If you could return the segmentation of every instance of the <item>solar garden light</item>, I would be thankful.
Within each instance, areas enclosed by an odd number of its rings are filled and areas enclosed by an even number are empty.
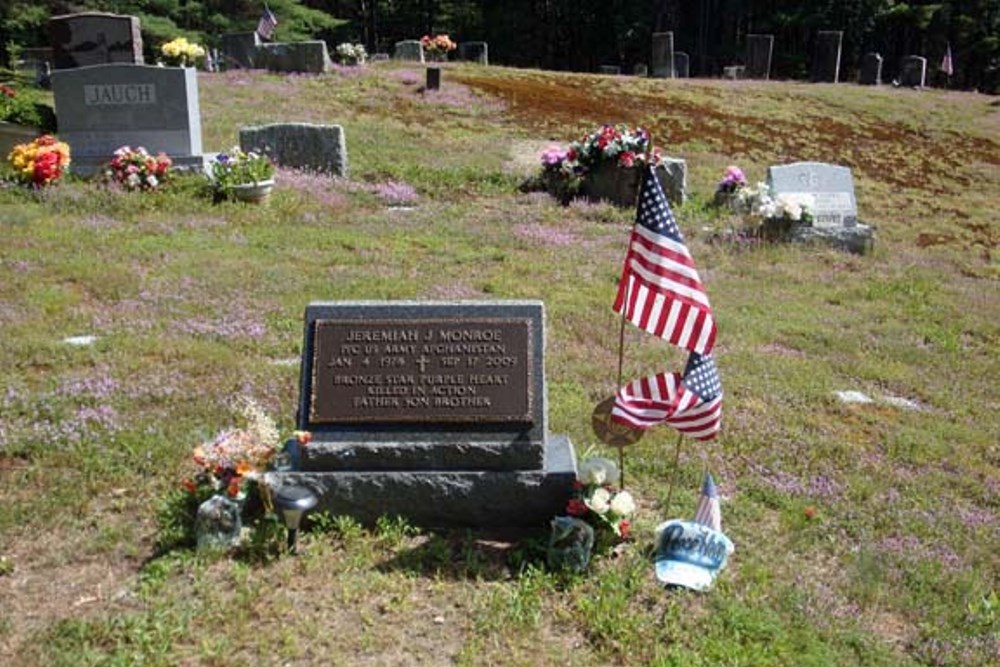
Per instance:
[[[299,486],[282,486],[274,494],[273,499],[276,506],[280,510],[288,531],[287,546],[289,553],[296,554],[296,542],[298,529],[304,513],[315,507],[318,502],[317,496],[307,488]]]

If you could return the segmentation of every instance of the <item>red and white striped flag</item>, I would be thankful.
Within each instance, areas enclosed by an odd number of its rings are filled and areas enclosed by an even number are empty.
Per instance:
[[[279,22],[276,17],[265,3],[265,7],[256,29],[257,34],[264,40],[270,40]]]
[[[636,220],[613,308],[634,325],[679,347],[701,354],[708,354],[714,345],[716,334],[716,325],[708,298],[661,186],[652,166],[647,166],[640,193]]]
[[[697,440],[710,440],[718,434],[721,424],[722,400],[722,387],[713,357],[691,352],[683,375],[676,373],[660,373],[636,380],[621,388],[616,395],[611,420],[629,427],[642,430],[664,423]]]
[[[946,51],[943,57],[940,69],[942,71],[949,77],[953,75],[954,71],[952,55],[949,42],[946,47]]]
[[[703,481],[702,488],[694,518],[694,522],[704,525],[716,531],[721,532],[721,508],[717,489],[713,478],[710,473],[706,472]]]

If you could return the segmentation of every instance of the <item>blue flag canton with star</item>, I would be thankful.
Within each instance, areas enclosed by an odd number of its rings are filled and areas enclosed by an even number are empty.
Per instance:
[[[672,214],[669,204],[656,175],[653,167],[648,167],[644,177],[637,217],[637,223],[650,230],[683,244],[684,240],[680,230]]]
[[[687,363],[683,376],[682,384],[690,391],[696,394],[705,402],[711,401],[721,394],[721,383],[714,359],[711,355],[705,356],[692,352]]]

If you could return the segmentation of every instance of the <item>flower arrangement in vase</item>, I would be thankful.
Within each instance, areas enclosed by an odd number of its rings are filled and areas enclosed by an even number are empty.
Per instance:
[[[350,43],[346,42],[338,45],[335,49],[335,57],[338,63],[351,66],[364,64],[367,59],[367,53],[363,45],[359,43]]]
[[[195,66],[205,57],[206,53],[204,48],[196,43],[190,42],[184,37],[178,37],[161,45],[160,51],[164,64],[178,67]]]
[[[274,165],[264,153],[255,151],[245,151],[235,146],[228,151],[217,155],[211,163],[210,176],[215,191],[219,199],[237,199],[260,202],[265,201],[273,187],[275,170]]]
[[[438,35],[424,35],[420,40],[425,55],[429,60],[436,61],[443,61],[447,59],[447,54],[456,49],[458,45],[446,34]]]
[[[43,135],[30,142],[16,145],[8,156],[8,160],[17,180],[26,185],[39,188],[54,184],[62,178],[65,169],[70,163],[70,147],[52,135]]]
[[[112,182],[116,183],[128,191],[138,190],[143,191],[155,190],[168,179],[172,161],[164,152],[153,157],[143,146],[133,149],[126,145],[116,150],[105,172],[106,177]]]

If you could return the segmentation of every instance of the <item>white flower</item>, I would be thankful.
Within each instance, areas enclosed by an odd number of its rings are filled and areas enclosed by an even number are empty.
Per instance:
[[[608,459],[600,457],[586,459],[579,466],[578,478],[585,485],[593,485],[598,486],[606,484],[610,484],[614,485],[618,483],[619,474],[617,466],[614,462]]]
[[[626,491],[621,491],[614,496],[610,503],[610,508],[613,513],[620,517],[625,517],[629,516],[635,511],[636,507],[634,499],[630,493]]]
[[[610,507],[611,494],[606,488],[598,487],[589,498],[585,500],[585,504],[593,511],[601,515],[605,514],[609,511]]]

